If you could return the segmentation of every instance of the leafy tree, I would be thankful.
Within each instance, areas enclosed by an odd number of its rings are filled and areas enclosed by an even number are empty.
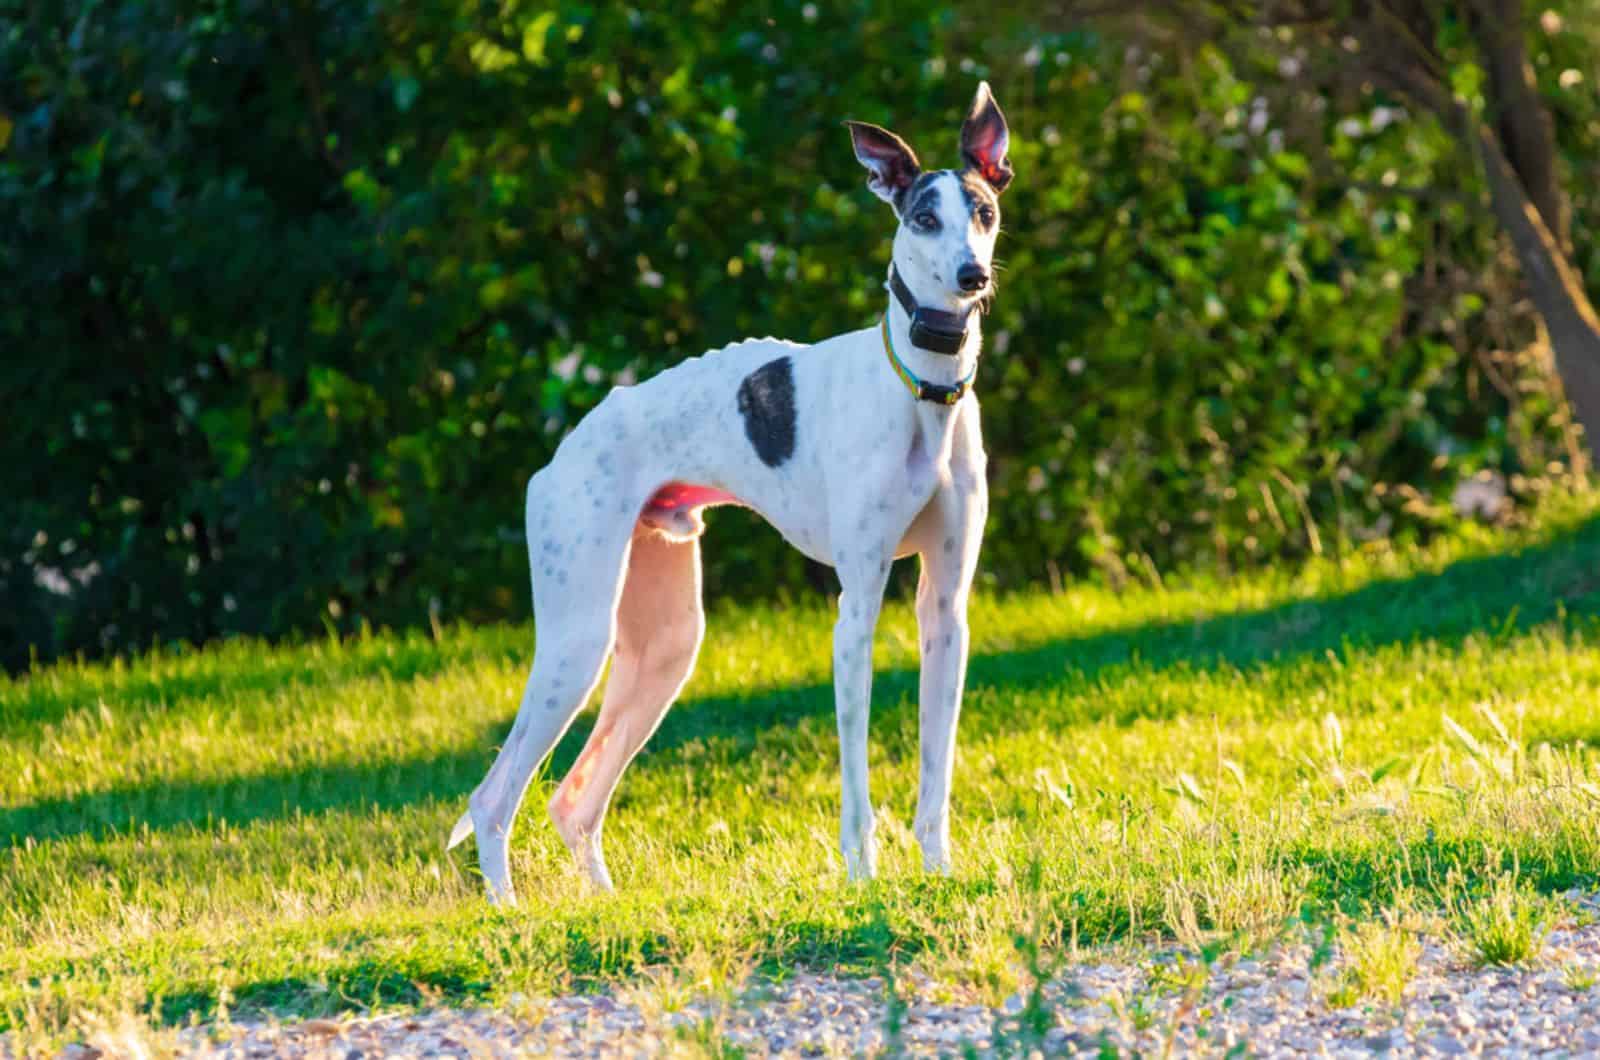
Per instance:
[[[1569,3],[1567,16],[1550,7],[1509,0],[1146,0],[1131,9],[1150,26],[1163,26],[1165,40],[1181,46],[1203,40],[1216,42],[1247,66],[1269,53],[1302,91],[1300,103],[1317,98],[1328,86],[1348,92],[1378,87],[1432,115],[1478,166],[1494,216],[1513,247],[1552,348],[1561,380],[1592,454],[1600,455],[1600,323],[1573,255],[1569,199],[1563,185],[1556,129],[1529,53],[1528,37],[1572,19],[1591,34],[1600,28],[1600,18],[1591,4]],[[1122,20],[1130,6],[1089,0],[1056,0],[1049,9],[1056,20]]]
[[[1011,121],[1017,180],[1007,195],[1002,280],[979,382],[991,459],[991,522],[982,571],[998,587],[1097,569],[1114,581],[1184,564],[1243,566],[1382,534],[1423,532],[1438,515],[1427,495],[1482,467],[1542,474],[1547,440],[1524,395],[1477,386],[1477,339],[1496,327],[1494,260],[1477,213],[1452,200],[1343,193],[1319,176],[1326,155],[1355,187],[1381,188],[1397,168],[1419,189],[1458,184],[1456,141],[1437,122],[1321,123],[1298,143],[1258,152],[1253,105],[1285,44],[1274,37],[1125,60],[1124,39],[1023,13],[1014,32],[968,34],[959,8],[888,12],[863,0],[753,6],[712,0],[665,8],[470,0],[426,6],[326,0],[107,0],[8,6],[0,25],[0,380],[0,665],[71,651],[124,651],[163,641],[526,615],[521,499],[527,477],[607,390],[749,334],[810,340],[876,322],[893,220],[865,190],[840,119],[867,119],[902,131],[932,165],[954,160],[959,117],[978,76],[992,79]],[[807,568],[751,515],[720,512],[706,548],[710,595],[805,591]],[[1556,123],[1568,155],[1584,150],[1585,122]],[[1570,225],[1574,261],[1593,254],[1583,223]],[[1564,37],[1543,41],[1539,57],[1589,49]],[[1423,291],[1407,279],[1437,273],[1466,280]],[[1598,211],[1587,192],[1569,199],[1578,218]],[[1308,101],[1335,90],[1306,79]]]

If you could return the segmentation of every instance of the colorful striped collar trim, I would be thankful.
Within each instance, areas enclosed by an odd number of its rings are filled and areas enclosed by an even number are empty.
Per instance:
[[[948,406],[956,405],[970,388],[975,378],[977,367],[976,362],[965,377],[952,385],[933,384],[919,379],[901,360],[894,351],[886,315],[881,322],[881,330],[886,354],[893,368],[914,398]]]

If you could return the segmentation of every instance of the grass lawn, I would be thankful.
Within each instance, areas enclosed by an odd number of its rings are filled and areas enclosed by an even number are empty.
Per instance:
[[[136,1010],[166,1023],[250,1008],[305,1014],[432,1001],[489,1003],[649,975],[705,986],[800,965],[869,971],[891,960],[996,993],[1016,988],[1020,953],[1160,937],[1195,945],[1263,937],[1287,923],[1375,922],[1387,909],[1465,908],[1478,894],[1547,893],[1594,880],[1600,859],[1600,531],[1600,498],[1551,503],[1535,525],[1498,533],[1467,528],[1421,551],[1366,550],[1296,570],[1112,592],[1092,587],[978,600],[954,794],[954,877],[926,877],[908,828],[916,790],[916,630],[905,600],[890,607],[879,630],[872,733],[873,794],[880,813],[881,879],[847,887],[836,847],[838,786],[826,609],[716,609],[696,677],[623,783],[608,822],[607,849],[618,895],[586,897],[542,809],[551,779],[535,782],[513,843],[520,910],[494,912],[480,899],[471,844],[447,856],[442,842],[510,724],[533,643],[525,626],[272,647],[246,642],[101,664],[55,664],[0,687],[0,1031],[59,1033],[88,1010]],[[557,777],[575,758],[593,714],[582,717],[554,756]]]

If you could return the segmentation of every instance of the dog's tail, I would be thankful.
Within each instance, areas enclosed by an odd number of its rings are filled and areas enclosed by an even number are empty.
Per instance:
[[[470,809],[463,813],[452,829],[446,844],[446,851],[453,849],[473,833],[474,827]]]

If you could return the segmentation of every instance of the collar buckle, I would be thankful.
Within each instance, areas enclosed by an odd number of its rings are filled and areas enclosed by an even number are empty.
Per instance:
[[[954,385],[945,385],[919,381],[917,397],[920,400],[943,404],[948,406],[957,404],[964,394],[967,387],[966,383],[958,383]]]

